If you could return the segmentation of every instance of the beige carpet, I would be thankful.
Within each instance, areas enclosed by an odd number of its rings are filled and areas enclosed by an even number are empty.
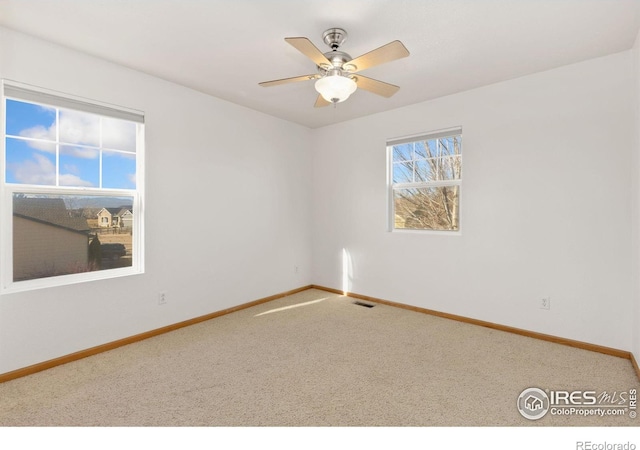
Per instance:
[[[536,422],[523,418],[516,408],[517,397],[526,388],[627,392],[639,386],[631,361],[383,305],[367,308],[353,304],[353,299],[313,289],[26,377],[0,384],[0,425],[5,426],[597,426],[638,426],[640,421],[624,417],[546,416]]]

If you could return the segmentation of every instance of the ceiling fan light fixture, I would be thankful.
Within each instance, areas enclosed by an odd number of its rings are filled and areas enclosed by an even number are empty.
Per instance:
[[[315,82],[315,89],[326,101],[334,103],[339,103],[344,101],[357,90],[357,84],[353,79],[342,75],[334,74],[325,76]]]

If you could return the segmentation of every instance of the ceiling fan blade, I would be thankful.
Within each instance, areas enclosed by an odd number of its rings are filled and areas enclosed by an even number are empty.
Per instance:
[[[287,42],[298,50],[313,61],[317,66],[327,65],[331,66],[331,63],[324,55],[308,38],[302,37],[290,37],[285,39],[286,43]]]
[[[349,71],[353,73],[388,62],[405,57],[409,56],[409,52],[404,45],[400,41],[396,40],[347,62],[344,66],[355,66],[355,69]]]
[[[259,83],[260,86],[267,87],[275,86],[288,83],[302,81],[306,81],[317,78],[317,74],[313,74],[311,75],[306,75],[288,78],[268,81]]]
[[[318,95],[318,96],[314,105],[314,107],[318,108],[319,107],[324,107],[329,105],[332,103],[323,98],[322,95]]]
[[[399,86],[394,85],[363,76],[358,74],[354,78],[359,89],[363,89],[381,96],[386,97],[390,97],[396,93],[400,89]]]

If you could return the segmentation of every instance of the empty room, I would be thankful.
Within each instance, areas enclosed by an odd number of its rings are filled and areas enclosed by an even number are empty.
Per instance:
[[[2,83],[0,183],[0,427],[396,427],[637,428],[636,397],[640,382],[640,1],[632,0],[227,1],[0,0],[0,78]]]

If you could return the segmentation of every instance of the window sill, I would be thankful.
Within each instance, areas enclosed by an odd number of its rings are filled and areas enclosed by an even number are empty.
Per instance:
[[[0,295],[10,294],[36,290],[82,283],[94,281],[103,280],[143,274],[144,270],[133,267],[121,268],[75,274],[55,276],[56,277],[41,278],[16,282],[11,282],[3,283],[3,287],[0,291]]]

